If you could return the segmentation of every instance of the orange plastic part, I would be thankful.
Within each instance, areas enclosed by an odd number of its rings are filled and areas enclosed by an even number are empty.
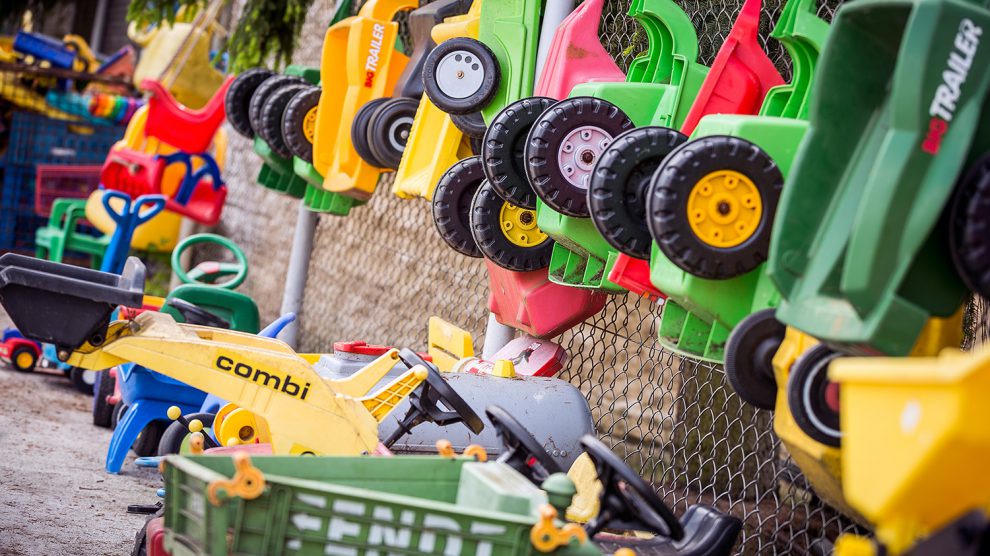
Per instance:
[[[598,290],[575,288],[554,283],[549,280],[547,269],[524,272],[509,271],[485,258],[489,279],[489,309],[500,323],[539,338],[553,338],[601,311],[605,305],[607,294]]]
[[[233,75],[228,77],[207,104],[202,109],[194,110],[180,104],[160,82],[149,79],[142,80],[141,88],[151,93],[147,103],[149,107],[145,129],[147,135],[156,138],[185,152],[192,153],[202,153],[208,150],[216,132],[225,119],[224,96],[233,79]]]

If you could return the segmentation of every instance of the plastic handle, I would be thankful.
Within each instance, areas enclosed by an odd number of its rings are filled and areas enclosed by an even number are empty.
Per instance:
[[[104,194],[101,201],[105,209],[115,223],[119,225],[123,223],[127,218],[129,214],[132,200],[130,196],[122,192],[114,190],[104,190]],[[120,212],[116,212],[111,203],[111,199],[119,199],[123,201],[123,205]]]
[[[271,323],[258,333],[258,337],[275,338],[280,334],[283,329],[296,320],[296,314],[291,312],[283,315]]]
[[[151,195],[143,195],[137,198],[132,209],[135,227],[145,223],[159,214],[166,207],[166,198],[160,194],[155,194]]]

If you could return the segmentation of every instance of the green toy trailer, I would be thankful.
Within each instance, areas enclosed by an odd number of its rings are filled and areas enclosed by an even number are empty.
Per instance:
[[[644,554],[714,556],[730,553],[742,523],[705,506],[692,506],[679,521],[653,489],[598,440],[586,435],[581,441],[602,482],[600,513],[583,527],[556,519],[564,514],[576,491],[574,483],[556,468],[543,466],[547,455],[521,425],[495,406],[488,411],[509,450],[495,462],[452,456],[266,457],[251,461],[245,453],[225,456],[169,456],[165,461],[165,546],[174,556],[244,554],[370,554],[381,549],[392,553],[465,555],[608,554],[625,547]],[[654,533],[651,539],[600,533],[606,527],[612,530],[640,530]]]
[[[799,145],[806,130],[811,85],[818,56],[829,32],[828,23],[817,17],[815,0],[791,0],[786,4],[771,36],[784,45],[793,63],[792,82],[769,90],[757,115],[712,114],[701,118],[690,139],[672,150],[657,167],[646,190],[646,222],[651,239],[650,274],[652,284],[667,295],[658,335],[662,344],[677,352],[721,362],[729,333],[749,315],[778,304],[779,294],[764,271],[777,202]],[[759,335],[781,330],[752,321],[740,333]],[[623,149],[620,157],[637,150],[650,151],[650,144],[639,141]],[[732,354],[737,362],[751,356],[748,352]],[[748,340],[735,346],[751,346]]]
[[[843,7],[834,22],[832,35],[819,63],[809,126],[778,208],[767,269],[783,298],[775,316],[781,321],[818,338],[832,348],[846,353],[907,355],[928,319],[956,314],[968,291],[990,296],[990,227],[990,128],[985,117],[990,79],[990,55],[985,35],[990,26],[990,12],[984,2],[960,0],[860,0]]]

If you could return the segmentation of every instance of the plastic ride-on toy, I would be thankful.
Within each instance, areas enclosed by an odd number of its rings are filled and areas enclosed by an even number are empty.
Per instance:
[[[270,432],[274,454],[352,454],[375,451],[378,445],[378,425],[401,401],[415,391],[418,403],[406,418],[415,420],[439,402],[462,409],[467,407],[436,372],[413,363],[408,371],[372,396],[367,394],[401,357],[392,349],[373,365],[345,380],[328,381],[319,376],[308,362],[279,341],[243,333],[177,323],[168,313],[144,312],[131,321],[108,322],[115,306],[139,307],[142,300],[144,265],[132,257],[121,276],[10,254],[0,257],[0,301],[24,337],[56,344],[61,359],[74,366],[104,370],[131,361],[239,405],[264,419]],[[466,409],[460,414],[477,433],[483,424]],[[54,308],[65,317],[55,322],[40,317]]]
[[[160,312],[170,315],[178,322],[222,328],[252,334],[259,331],[258,308],[252,299],[246,295],[232,290],[242,284],[248,273],[247,260],[240,248],[228,239],[211,234],[199,234],[186,238],[172,253],[172,266],[182,283],[166,297]],[[106,462],[107,472],[118,473],[129,450],[137,439],[141,443],[134,450],[140,456],[154,455],[169,422],[168,409],[175,404],[184,415],[200,410],[207,393],[140,365],[128,363],[119,365],[116,378],[126,410],[121,413],[109,445]],[[235,255],[236,263],[204,262],[188,273],[182,269],[180,262],[182,254],[187,248],[200,243],[212,243],[227,249]],[[231,279],[219,284],[215,282],[231,275]]]
[[[581,441],[603,486],[599,502],[602,512],[583,527],[562,520],[576,492],[575,484],[555,466],[525,427],[499,406],[490,406],[486,412],[506,448],[499,460],[489,461],[483,450],[472,450],[459,457],[440,443],[441,455],[385,457],[255,458],[243,453],[225,457],[168,457],[162,466],[166,485],[165,516],[166,548],[183,547],[199,554],[221,554],[228,550],[249,553],[268,553],[282,546],[311,546],[318,552],[389,550],[421,553],[514,555],[529,554],[610,554],[625,547],[649,554],[713,556],[729,554],[741,528],[740,521],[706,506],[692,506],[679,521],[650,486],[594,436],[585,436]],[[247,523],[287,523],[286,527],[260,534],[243,526]],[[283,492],[294,501],[286,506],[271,503],[276,492]],[[229,508],[234,502],[245,519],[232,522]],[[653,535],[619,535],[605,530],[639,530]],[[396,515],[406,516],[401,525],[396,522]]]
[[[990,12],[982,2],[939,0],[879,2],[867,0],[843,6],[833,24],[832,34],[819,65],[809,126],[779,205],[770,246],[768,273],[783,296],[776,318],[825,342],[833,349],[848,353],[904,355],[912,348],[926,322],[933,317],[945,318],[957,312],[969,289],[986,297],[990,292],[988,259],[985,255],[990,197],[990,126],[981,125],[990,85],[990,56],[983,44],[990,21]]]
[[[401,160],[393,181],[392,192],[402,198],[422,197],[428,200],[432,200],[435,187],[445,171],[460,160],[473,155],[472,145],[483,138],[483,130],[479,130],[476,115],[455,117],[439,109],[430,99],[429,95],[423,94],[420,98],[418,107]],[[449,17],[431,29],[430,36],[433,42],[438,44],[455,37],[477,38],[482,0],[474,0],[467,14]],[[465,119],[476,125],[464,126]]]
[[[33,371],[41,355],[41,344],[27,339],[14,328],[7,327],[3,330],[0,336],[0,360],[8,363],[17,370],[24,372]]]
[[[446,18],[467,13],[471,0],[440,0],[411,11],[407,17],[413,48],[402,74],[395,84],[391,97],[374,98],[358,109],[351,124],[351,141],[357,154],[368,164],[384,170],[396,170],[399,166],[420,104],[419,100],[423,95],[422,69],[427,55],[436,45],[431,36],[431,29]]]
[[[845,498],[875,526],[875,539],[848,535],[838,538],[836,556],[899,554],[934,556],[945,554],[978,555],[990,550],[987,504],[990,488],[983,464],[990,449],[990,433],[986,426],[986,396],[990,393],[990,351],[985,345],[968,354],[946,349],[938,357],[882,358],[841,358],[828,366],[829,378],[839,386],[842,413],[843,455],[842,462]]]
[[[785,6],[771,35],[787,48],[794,68],[792,82],[769,90],[757,114],[708,114],[699,120],[688,140],[680,136],[674,149],[664,148],[656,160],[661,160],[644,186],[648,249],[638,253],[650,257],[650,282],[668,296],[658,332],[661,343],[674,351],[721,363],[729,334],[740,324],[739,334],[765,334],[770,328],[763,321],[745,320],[750,314],[778,305],[779,295],[764,270],[777,201],[806,127],[806,121],[815,64],[830,27],[817,16],[814,0],[790,0]],[[626,147],[627,152],[650,152],[650,139],[643,138]],[[745,351],[725,356],[735,362],[751,356]],[[757,344],[761,338],[737,341],[734,346]],[[733,384],[752,381],[747,377],[732,377]],[[620,184],[624,176],[617,172],[614,176]],[[730,363],[726,369],[742,369]],[[773,398],[766,399],[772,408]]]
[[[323,191],[340,194],[365,202],[375,190],[380,171],[363,160],[352,143],[352,128],[359,110],[372,100],[382,98],[394,91],[409,61],[408,57],[396,47],[399,25],[393,19],[399,13],[417,8],[419,3],[409,0],[372,0],[363,5],[358,15],[344,20],[330,27],[325,36],[321,61],[321,73],[326,76],[337,75],[343,69],[344,75],[339,78],[347,85],[324,87],[320,98],[314,146],[314,167],[324,178]],[[307,207],[319,201],[319,194],[312,199],[307,196]]]

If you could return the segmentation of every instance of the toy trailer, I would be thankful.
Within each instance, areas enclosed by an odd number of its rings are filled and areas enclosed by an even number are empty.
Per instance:
[[[990,81],[990,49],[986,43],[990,13],[982,2],[959,0],[862,0],[843,6],[835,20],[831,37],[819,63],[809,126],[778,208],[768,262],[768,273],[783,296],[776,318],[818,338],[837,350],[852,353],[906,355],[929,318],[954,315],[969,291],[990,295],[990,257],[986,256],[990,195],[990,127],[983,118]]]

